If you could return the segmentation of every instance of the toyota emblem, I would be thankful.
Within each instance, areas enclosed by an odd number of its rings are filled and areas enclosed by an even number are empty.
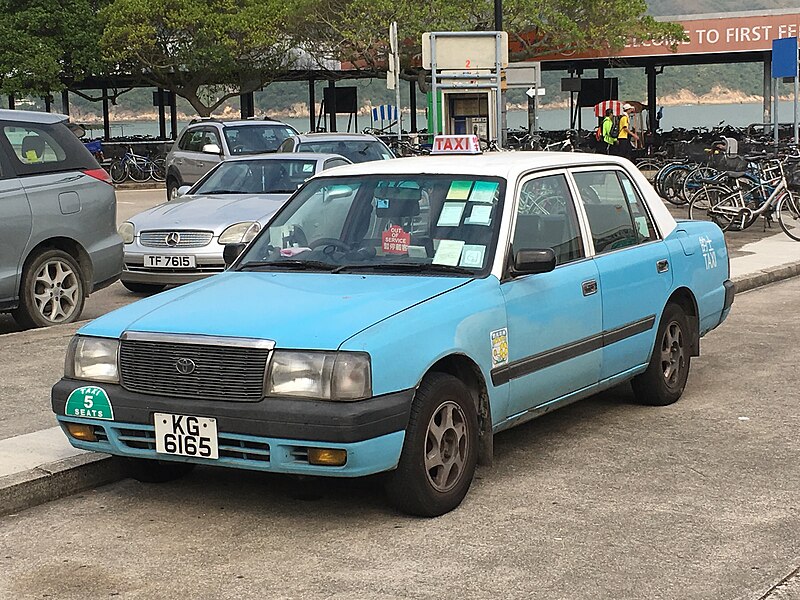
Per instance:
[[[188,375],[194,372],[196,368],[196,365],[194,361],[188,358],[179,358],[175,363],[175,367],[178,373],[184,375]]]
[[[177,246],[180,241],[180,234],[177,232],[170,232],[165,238],[165,242],[168,246],[173,247]]]

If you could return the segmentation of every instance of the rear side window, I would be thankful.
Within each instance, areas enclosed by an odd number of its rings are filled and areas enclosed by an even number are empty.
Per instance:
[[[98,168],[96,161],[77,138],[63,123],[49,124],[11,123],[6,122],[2,126],[2,143],[10,148],[10,158],[14,168],[19,175],[29,175],[60,171]]]
[[[637,244],[643,241],[634,224],[629,205],[629,201],[615,171],[589,171],[574,173],[574,178],[580,193],[589,222],[596,253],[601,254]]]

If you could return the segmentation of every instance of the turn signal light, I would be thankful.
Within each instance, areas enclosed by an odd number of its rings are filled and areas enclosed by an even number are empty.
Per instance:
[[[67,423],[66,427],[70,435],[77,440],[92,442],[98,441],[94,433],[93,426],[89,425],[74,423]]]
[[[308,448],[308,462],[313,465],[328,466],[342,466],[346,464],[347,458],[347,451],[342,449]]]

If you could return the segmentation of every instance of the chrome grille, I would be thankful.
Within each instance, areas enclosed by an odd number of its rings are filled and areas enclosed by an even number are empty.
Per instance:
[[[213,237],[213,232],[201,231],[162,230],[164,231],[144,231],[140,233],[139,241],[142,246],[162,248],[190,248],[203,247],[209,244]],[[167,237],[172,234],[177,234],[179,237],[177,243],[167,244]]]
[[[129,391],[155,395],[214,400],[250,402],[262,399],[265,373],[270,349],[261,347],[234,346],[232,341],[222,345],[210,344],[166,342],[136,339],[127,339],[123,336],[119,353],[121,385]],[[193,372],[185,374],[178,371],[177,364],[179,359],[189,359],[195,366]]]

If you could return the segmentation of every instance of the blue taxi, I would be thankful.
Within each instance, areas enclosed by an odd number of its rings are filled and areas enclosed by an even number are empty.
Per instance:
[[[127,457],[134,476],[143,481],[170,481],[200,464],[304,475],[354,477],[384,472],[389,500],[401,511],[431,517],[456,508],[468,492],[477,464],[491,463],[493,434],[630,379],[638,402],[667,406],[680,398],[702,336],[725,320],[734,299],[727,250],[721,230],[711,222],[675,221],[642,175],[627,160],[601,155],[522,152],[398,159],[341,167],[311,178],[288,202],[252,242],[225,248],[230,267],[222,274],[136,302],[84,325],[69,345],[65,376],[52,389],[52,408],[73,446]]]

